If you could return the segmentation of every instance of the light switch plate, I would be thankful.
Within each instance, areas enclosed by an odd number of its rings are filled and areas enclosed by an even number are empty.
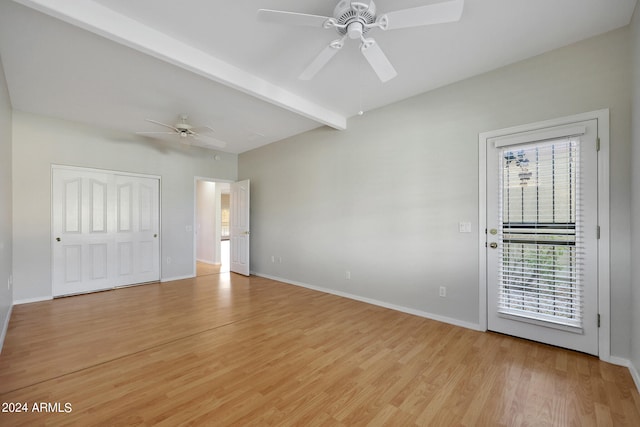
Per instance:
[[[471,223],[469,222],[460,222],[459,225],[459,232],[462,233],[471,233]]]

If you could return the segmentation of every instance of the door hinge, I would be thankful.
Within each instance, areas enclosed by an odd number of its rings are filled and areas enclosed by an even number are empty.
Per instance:
[[[601,231],[600,226],[597,226],[597,239],[600,239],[601,237]]]
[[[597,316],[597,327],[600,328],[601,324],[601,317],[599,313]]]
[[[596,151],[598,151],[599,153],[601,146],[601,141],[599,136],[596,140]]]

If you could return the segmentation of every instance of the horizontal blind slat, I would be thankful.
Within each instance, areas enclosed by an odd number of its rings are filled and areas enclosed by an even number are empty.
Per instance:
[[[500,152],[502,169],[500,180],[499,237],[503,243],[500,247],[498,273],[500,281],[499,286],[498,309],[508,312],[515,307],[530,318],[576,326],[581,324],[582,312],[582,275],[584,254],[581,200],[579,146],[577,137],[548,141],[514,147],[505,146]]]

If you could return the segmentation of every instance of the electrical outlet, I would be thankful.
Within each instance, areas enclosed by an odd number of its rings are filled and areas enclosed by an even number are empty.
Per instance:
[[[439,296],[442,297],[446,297],[446,287],[444,286],[440,286],[439,291]]]
[[[271,257],[271,263],[275,263],[275,257],[273,254]]]
[[[279,256],[278,259],[278,263],[282,263],[282,257]]]
[[[351,278],[351,272],[347,270],[345,273],[345,278],[346,280],[350,280]]]
[[[171,264],[172,260],[171,257],[167,257],[166,259],[166,263],[169,264]]]
[[[12,274],[10,274],[8,278],[7,284],[8,290],[11,290],[12,284]]]

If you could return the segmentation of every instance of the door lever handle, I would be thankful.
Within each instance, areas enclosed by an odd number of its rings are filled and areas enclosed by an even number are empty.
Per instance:
[[[59,238],[58,236],[56,239],[57,242],[60,242],[61,240],[60,236]]]
[[[496,249],[498,246],[499,245],[495,242],[491,242],[489,246],[493,249]]]

